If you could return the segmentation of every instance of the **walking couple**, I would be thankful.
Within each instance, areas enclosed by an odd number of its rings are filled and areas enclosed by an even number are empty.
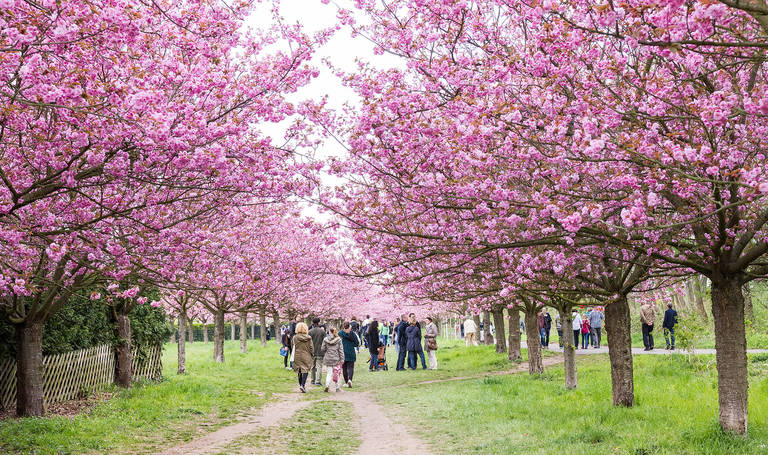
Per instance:
[[[354,364],[356,360],[356,349],[359,345],[357,336],[351,331],[349,322],[344,323],[340,332],[334,326],[327,331],[320,324],[320,319],[315,317],[311,331],[304,322],[297,324],[295,337],[293,339],[294,357],[293,368],[297,372],[300,391],[306,394],[306,382],[311,371],[311,385],[322,385],[320,381],[323,365],[326,370],[325,392],[340,391],[341,378],[348,387],[352,387],[352,381],[354,373]]]

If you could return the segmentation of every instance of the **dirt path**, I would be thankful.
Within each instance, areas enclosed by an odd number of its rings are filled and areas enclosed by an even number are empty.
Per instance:
[[[290,417],[297,411],[311,404],[312,401],[297,400],[301,396],[297,394],[281,394],[277,400],[264,406],[259,412],[243,421],[227,426],[187,443],[162,452],[162,455],[200,455],[213,452],[224,447],[231,442],[240,437],[251,433],[258,429],[262,429],[277,426]]]
[[[370,392],[345,392],[334,395],[334,399],[349,402],[360,420],[361,436],[362,443],[355,454],[362,455],[391,454],[410,454],[431,455],[432,453],[427,444],[413,435],[406,426],[389,418],[382,407],[376,401]]]

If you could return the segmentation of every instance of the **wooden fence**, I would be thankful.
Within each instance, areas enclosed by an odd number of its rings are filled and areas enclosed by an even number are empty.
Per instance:
[[[113,383],[115,371],[115,352],[108,344],[87,349],[43,357],[43,397],[46,404],[74,399]],[[146,353],[141,353],[134,347],[132,367],[134,379],[160,380],[162,376],[162,366],[161,362],[162,346],[149,347]],[[0,362],[0,408],[8,408],[14,405],[16,394],[16,363],[14,359],[7,359]]]

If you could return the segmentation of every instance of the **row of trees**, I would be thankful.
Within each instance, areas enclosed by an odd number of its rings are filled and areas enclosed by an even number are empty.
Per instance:
[[[705,277],[711,284],[711,306],[716,338],[720,426],[731,433],[747,433],[747,366],[743,285],[768,275],[768,164],[763,139],[768,131],[768,7],[764,1],[628,1],[552,0],[521,2],[494,0],[427,2],[417,0],[357,1],[357,11],[340,14],[354,30],[376,43],[378,51],[402,57],[405,66],[381,70],[369,65],[344,79],[363,99],[362,107],[346,112],[347,123],[319,114],[315,120],[347,139],[350,157],[332,162],[328,169],[349,182],[340,192],[320,192],[321,203],[345,219],[368,263],[358,273],[378,276],[387,284],[405,287],[409,295],[490,310],[497,316],[506,308],[522,309],[526,317],[532,373],[541,371],[534,315],[544,304],[560,311],[564,325],[569,324],[571,307],[591,301],[606,307],[614,405],[633,406],[634,396],[628,295],[653,290],[690,276],[695,284]],[[565,356],[568,386],[576,386],[572,344],[568,338]]]

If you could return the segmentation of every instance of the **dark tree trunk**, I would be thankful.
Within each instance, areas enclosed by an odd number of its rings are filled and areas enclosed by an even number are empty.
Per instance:
[[[509,336],[508,357],[510,361],[515,361],[522,358],[521,351],[520,320],[520,313],[518,308],[508,308],[509,320]]]
[[[621,296],[618,300],[605,306],[605,329],[607,333],[612,382],[613,400],[613,405],[630,407],[634,405],[633,362],[631,348],[631,326],[629,305],[625,296]]]
[[[274,333],[274,337],[277,344],[281,344],[283,342],[280,338],[280,329],[279,314],[276,310],[273,313],[274,329],[275,327]]]
[[[563,348],[565,379],[565,387],[568,389],[576,389],[578,384],[577,377],[577,370],[575,356],[575,345],[574,334],[572,328],[571,310],[567,309],[560,312],[560,316],[563,338]]]
[[[183,336],[179,338],[178,347],[178,363],[177,374],[181,375],[186,373],[186,367],[185,363],[186,359],[185,350],[185,341]],[[179,333],[184,333],[185,329],[185,325],[187,320],[186,316],[181,312],[178,317],[179,329]]]
[[[506,352],[507,348],[506,344],[505,325],[503,310],[500,308],[495,308],[492,313],[496,335],[495,339],[496,341],[496,353],[502,353]]]
[[[214,349],[213,351],[214,361],[220,363],[224,362],[224,349],[225,327],[224,317],[225,315],[223,310],[217,310],[214,315]]]
[[[43,321],[26,321],[15,326],[17,346],[16,359],[17,363],[16,380],[16,412],[19,417],[42,417],[44,413],[43,394],[43,370],[42,347]]]
[[[240,314],[240,350],[243,354],[247,353],[247,337],[248,333],[247,326],[247,314],[244,310]]]
[[[746,320],[750,321],[751,323],[755,323],[755,318],[752,299],[751,291],[749,283],[746,283],[742,288],[744,300],[745,316]]]
[[[189,317],[187,320],[188,325],[187,327],[188,341],[191,343],[195,342],[194,341],[194,333],[193,320]]]
[[[208,344],[209,340],[208,332],[207,327],[207,323],[205,322],[202,323],[203,335],[203,342]]]
[[[529,366],[529,371],[530,375],[543,373],[542,347],[541,346],[540,334],[538,330],[538,318],[536,310],[532,311],[534,312],[526,311],[525,316],[525,320]]]
[[[748,400],[748,379],[745,326],[744,301],[739,278],[721,278],[712,281],[712,315],[714,320],[716,357],[718,377],[719,421],[723,430],[734,434],[743,435],[747,434]]]
[[[479,315],[473,315],[473,320],[475,323],[476,328],[475,343],[479,345],[481,341],[480,339],[481,335],[481,328],[480,330],[481,323],[481,319]]]
[[[259,312],[260,339],[262,346],[266,346],[267,342],[266,337],[267,332],[266,319],[266,309],[260,309]]]
[[[118,337],[117,354],[117,363],[115,381],[118,386],[129,388],[132,384],[132,361],[131,322],[127,313],[122,311],[116,311]],[[179,332],[179,344],[183,344],[183,340],[185,331],[180,325]]]
[[[491,316],[489,311],[483,311],[484,337],[484,342],[487,346],[494,343],[493,337],[490,330],[491,322]]]

